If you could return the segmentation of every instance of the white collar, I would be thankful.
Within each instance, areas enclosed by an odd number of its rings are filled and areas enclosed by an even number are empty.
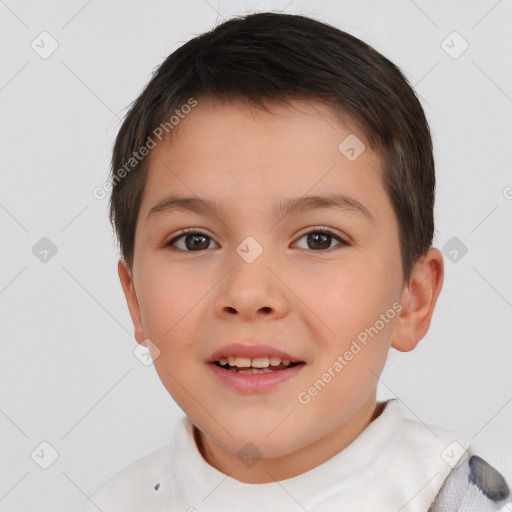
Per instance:
[[[467,450],[469,442],[459,434],[443,428],[424,424],[419,421],[404,418],[398,398],[385,401],[385,409],[352,443],[321,465],[293,478],[265,484],[247,484],[229,477],[206,462],[197,448],[193,433],[193,424],[184,416],[177,425],[170,455],[173,501],[176,511],[196,510],[200,512],[260,512],[284,511],[332,512],[336,506],[337,512],[376,510],[380,511],[423,512],[427,510],[452,467],[445,460],[444,452],[454,441]]]

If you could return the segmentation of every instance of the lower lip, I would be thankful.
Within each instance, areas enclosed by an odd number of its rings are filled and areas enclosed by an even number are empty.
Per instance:
[[[304,363],[299,364],[288,369],[274,371],[270,373],[252,374],[243,374],[224,369],[213,363],[208,364],[214,375],[224,384],[231,388],[244,393],[260,393],[271,390],[280,384],[292,378],[298,374],[305,365]]]

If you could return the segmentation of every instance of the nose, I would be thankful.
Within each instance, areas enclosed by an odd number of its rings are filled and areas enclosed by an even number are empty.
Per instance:
[[[214,308],[216,314],[225,318],[238,316],[245,321],[261,319],[274,319],[281,318],[287,314],[289,307],[289,298],[286,286],[278,276],[279,272],[269,266],[267,260],[262,257],[251,263],[245,261],[237,255],[231,261],[231,269],[223,281],[215,299]]]

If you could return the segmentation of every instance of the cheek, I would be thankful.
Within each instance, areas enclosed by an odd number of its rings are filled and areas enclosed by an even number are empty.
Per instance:
[[[368,256],[360,254],[338,270],[330,269],[323,274],[317,274],[308,278],[301,286],[297,294],[302,300],[303,317],[308,319],[308,327],[315,339],[318,349],[319,372],[329,368],[337,361],[337,357],[347,355],[342,374],[337,380],[339,383],[352,381],[364,386],[376,380],[370,370],[379,375],[386,360],[396,315],[392,307],[397,297],[395,292],[397,279],[395,268],[390,270],[384,259],[378,258],[380,252],[376,251]]]
[[[182,272],[176,271],[162,265],[154,264],[146,266],[144,271],[139,275],[141,286],[138,294],[142,320],[147,337],[160,348],[161,355],[165,355],[171,348],[175,355],[187,348],[182,346],[186,340],[193,340],[193,336],[188,335],[192,326],[197,324],[197,315],[199,315],[201,298],[205,295],[207,286],[198,279],[192,279]]]
[[[392,305],[393,287],[390,280],[392,271],[379,261],[361,256],[355,255],[359,261],[347,262],[337,268],[333,266],[326,268],[324,272],[312,274],[297,281],[298,285],[296,295],[313,313],[319,324],[324,326],[324,334],[329,333],[333,336],[345,338],[351,335],[357,334],[357,328],[361,329],[372,323]]]
[[[146,334],[156,346],[158,350],[158,356],[154,361],[154,365],[161,381],[178,405],[193,414],[200,414],[200,410],[193,412],[195,405],[190,403],[190,393],[197,385],[197,378],[191,368],[191,364],[197,364],[196,355],[198,348],[195,342],[197,338],[197,326],[201,321],[201,300],[205,300],[207,285],[197,279],[191,279],[188,275],[161,265],[148,265],[152,269],[145,272],[143,293],[141,299],[141,310]]]

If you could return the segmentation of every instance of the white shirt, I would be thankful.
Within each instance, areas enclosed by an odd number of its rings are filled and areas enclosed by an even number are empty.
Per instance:
[[[98,507],[104,512],[303,512],[376,512],[427,512],[436,495],[452,468],[470,446],[469,441],[459,434],[445,428],[424,424],[416,419],[404,419],[399,399],[387,400],[383,412],[347,447],[319,466],[295,477],[277,482],[258,484],[243,483],[224,474],[205,461],[198,449],[193,436],[193,424],[184,416],[177,425],[173,441],[129,466],[112,478],[93,495],[83,512],[97,512]]]

